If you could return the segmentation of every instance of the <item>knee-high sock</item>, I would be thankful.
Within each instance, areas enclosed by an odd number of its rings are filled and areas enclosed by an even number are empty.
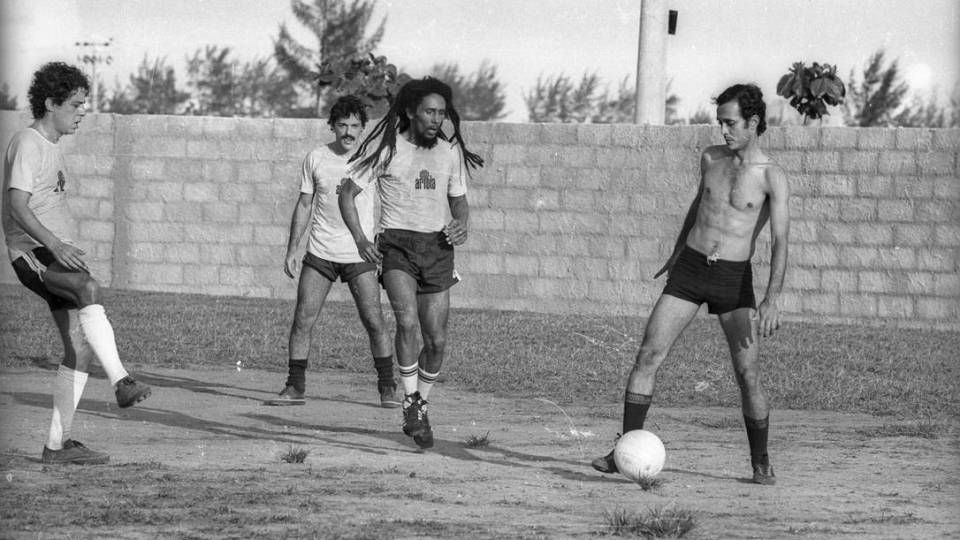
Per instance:
[[[756,419],[750,418],[744,415],[744,419],[748,437],[748,442],[750,447],[751,459],[752,464],[756,465],[761,464],[765,465],[769,463],[768,451],[767,447],[769,426],[769,415],[762,419]]]
[[[439,372],[433,373],[429,373],[420,368],[418,372],[418,390],[421,396],[425,400],[427,400],[429,394],[439,375]]]
[[[418,390],[418,376],[419,366],[417,362],[410,366],[398,366],[400,377],[404,392],[407,395],[412,394]]]
[[[626,390],[624,400],[624,409],[622,429],[622,433],[625,434],[629,431],[643,429],[646,416],[652,402],[652,395],[638,394]]]
[[[120,380],[128,375],[120,360],[116,345],[113,329],[105,314],[103,306],[98,304],[91,304],[79,310],[78,315],[81,328],[88,343],[100,362],[110,381],[111,385],[115,385]]]
[[[81,397],[89,375],[84,372],[80,372],[61,365],[58,370],[53,389],[53,412],[48,436],[47,447],[54,451],[62,449],[64,441],[70,438],[74,414]]]

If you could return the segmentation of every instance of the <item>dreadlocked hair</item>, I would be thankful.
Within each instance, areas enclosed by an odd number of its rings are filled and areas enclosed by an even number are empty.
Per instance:
[[[467,149],[460,130],[460,117],[453,104],[452,90],[448,85],[437,79],[430,77],[416,80],[412,80],[402,86],[385,116],[378,122],[360,145],[350,161],[360,160],[356,167],[362,171],[388,167],[396,151],[396,134],[406,132],[410,127],[410,120],[405,112],[415,110],[427,95],[436,94],[444,98],[446,115],[453,127],[453,139],[460,147],[465,168],[469,174],[471,168],[483,167],[483,160],[478,154],[471,152]],[[368,154],[367,151],[372,142],[379,138],[379,143],[374,151]],[[444,141],[451,141],[441,128],[437,136]]]

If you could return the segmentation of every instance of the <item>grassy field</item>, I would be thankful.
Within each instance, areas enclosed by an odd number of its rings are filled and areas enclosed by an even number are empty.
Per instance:
[[[773,408],[862,412],[910,421],[934,422],[960,417],[960,365],[957,361],[960,333],[883,327],[826,325],[807,322],[786,324],[776,336],[762,343],[763,383]],[[625,317],[593,317],[460,309],[451,312],[448,353],[441,379],[472,390],[517,396],[547,398],[560,404],[618,403],[643,330],[644,319]],[[108,290],[105,302],[124,360],[133,365],[172,367],[247,367],[277,370],[279,383],[286,368],[286,343],[293,306],[293,301],[150,293]],[[687,329],[658,375],[657,403],[673,406],[739,406],[739,396],[733,377],[726,345],[715,318],[698,318]],[[0,366],[28,365],[39,361],[56,362],[62,353],[59,340],[43,304],[21,286],[0,286]],[[367,340],[351,303],[328,303],[315,330],[312,365],[373,374]]]

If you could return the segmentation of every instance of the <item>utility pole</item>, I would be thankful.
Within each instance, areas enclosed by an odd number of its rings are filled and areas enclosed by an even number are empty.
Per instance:
[[[666,0],[642,0],[641,7],[636,88],[636,98],[634,123],[641,124],[663,125],[665,120],[666,60],[669,10]]]
[[[77,57],[79,61],[90,66],[91,78],[91,111],[95,113],[98,112],[98,89],[97,66],[102,63],[109,65],[112,61],[112,56],[102,50],[112,45],[113,37],[106,40],[102,38],[92,38],[87,41],[79,41],[75,43],[75,46],[85,49],[85,53]]]

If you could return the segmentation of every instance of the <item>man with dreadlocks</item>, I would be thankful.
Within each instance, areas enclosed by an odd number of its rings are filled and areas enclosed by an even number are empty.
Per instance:
[[[402,430],[421,448],[433,447],[433,434],[427,412],[427,398],[438,377],[444,357],[449,309],[449,289],[459,281],[454,265],[454,247],[467,241],[469,209],[466,197],[466,179],[469,169],[483,166],[482,158],[467,150],[460,129],[460,118],[453,104],[451,87],[436,79],[425,78],[408,82],[401,89],[386,115],[367,136],[351,159],[359,171],[373,173],[352,176],[370,179],[362,186],[349,179],[343,184],[339,198],[341,212],[363,258],[381,265],[381,279],[395,314],[397,324],[395,347],[404,394]],[[382,231],[374,243],[362,230],[354,199],[363,189],[378,189],[381,203],[380,227]],[[441,128],[447,119],[453,127],[453,138],[448,138]],[[368,153],[369,145],[379,139],[377,147]],[[424,346],[418,350],[418,330]]]

